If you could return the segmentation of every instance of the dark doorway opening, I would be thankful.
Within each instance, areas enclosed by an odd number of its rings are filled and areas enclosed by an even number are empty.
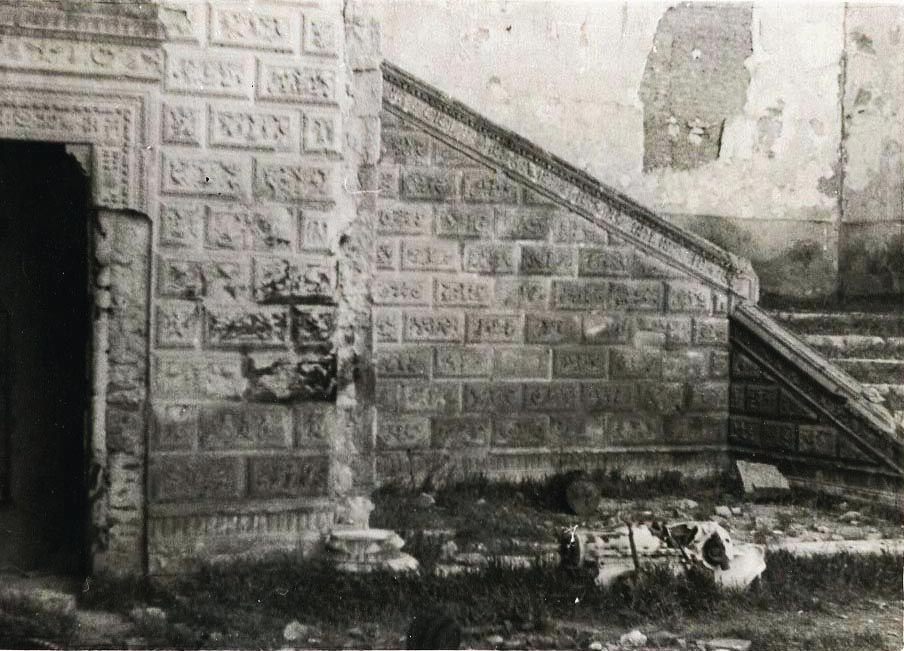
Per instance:
[[[0,571],[78,573],[86,569],[85,548],[86,504],[84,479],[86,428],[89,399],[88,362],[90,326],[88,275],[89,194],[87,178],[61,145],[0,140]]]

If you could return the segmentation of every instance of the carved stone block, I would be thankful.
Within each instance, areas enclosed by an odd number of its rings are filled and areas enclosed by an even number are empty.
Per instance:
[[[631,383],[617,383],[589,382],[581,384],[581,400],[585,410],[593,412],[601,412],[631,410],[635,408],[636,402],[635,386]]]
[[[166,87],[168,91],[188,94],[236,97],[249,97],[253,83],[252,59],[246,56],[202,54],[196,51],[171,52],[167,54],[166,67]]]
[[[558,377],[587,378],[603,378],[607,377],[608,361],[608,349],[601,347],[584,347],[580,348],[562,347],[556,347],[553,354],[553,376]]]
[[[381,202],[377,211],[377,229],[380,234],[389,235],[430,235],[433,217],[433,207],[425,204],[398,204]]]
[[[202,145],[203,125],[203,110],[199,107],[195,106],[171,104],[164,104],[162,108],[163,142],[167,144],[179,144],[197,146]]]
[[[302,301],[327,302],[333,300],[335,281],[333,269],[326,261],[276,257],[256,257],[254,261],[254,296],[256,301],[268,303],[278,303]]]
[[[521,408],[522,400],[521,385],[517,383],[501,383],[465,382],[462,388],[462,412],[480,412],[504,414],[514,412]]]
[[[218,45],[290,52],[297,48],[298,38],[298,28],[296,16],[287,11],[265,10],[250,10],[220,7],[214,5],[211,14],[211,44]]]
[[[333,436],[336,419],[334,407],[316,404],[303,404],[294,408],[294,422],[295,446],[301,448],[321,448],[329,446]]]
[[[492,359],[484,349],[471,347],[449,347],[436,347],[435,354],[434,372],[437,377],[473,377],[488,376],[490,372]]]
[[[501,378],[547,378],[549,374],[549,362],[550,356],[549,349],[518,346],[516,347],[498,347],[494,349],[493,362],[493,376]]]
[[[314,497],[326,495],[329,464],[327,456],[317,456],[315,457],[263,457],[249,459],[249,469],[250,473],[249,491],[252,496],[262,498],[285,497]]]
[[[415,448],[425,448],[429,446],[430,440],[430,422],[428,418],[422,417],[412,417],[382,417],[378,420],[377,431],[377,441],[378,449],[389,450],[405,450]]]
[[[342,133],[340,116],[336,111],[305,109],[303,113],[303,136],[302,140],[303,150],[307,153],[340,153],[342,149]]]
[[[464,330],[464,319],[462,313],[432,311],[434,312],[412,312],[406,313],[404,323],[404,341],[415,342],[463,342]]]
[[[153,425],[151,441],[151,449],[156,450],[188,450],[192,449],[197,439],[199,428],[199,416],[197,407],[192,405],[178,404],[159,404],[154,406],[153,413]]]
[[[159,241],[162,246],[196,248],[200,242],[205,205],[198,203],[178,203],[168,202],[160,206],[159,219]]]
[[[201,502],[237,499],[243,495],[244,489],[242,478],[242,460],[237,458],[198,457],[151,459],[149,472],[151,500],[158,502]]]
[[[250,449],[285,448],[290,445],[291,413],[287,407],[279,406],[261,406],[245,405],[241,407],[223,405],[203,408],[201,412],[200,446],[204,449],[214,450],[225,449]]]
[[[206,306],[206,330],[205,335],[207,344],[214,347],[229,347],[282,346],[286,344],[288,336],[288,317],[284,309],[275,307]]]
[[[432,423],[431,440],[431,447],[437,449],[480,448],[489,446],[492,434],[492,423],[490,419],[482,418],[465,418],[434,418]]]
[[[329,165],[279,163],[259,161],[255,167],[254,184],[254,194],[256,198],[287,203],[314,201],[318,202],[331,201],[334,197],[334,169]]]
[[[206,196],[222,198],[242,199],[249,195],[250,177],[249,161],[241,158],[230,158],[181,154],[167,152],[163,155],[161,189],[164,193]]]
[[[546,240],[549,235],[551,222],[549,213],[527,210],[523,209],[497,209],[495,213],[495,226],[496,236],[502,239],[523,240]]]
[[[257,95],[259,99],[274,101],[282,101],[304,103],[335,103],[337,96],[337,79],[335,70],[302,65],[261,62],[258,75]]]
[[[384,270],[394,270],[398,268],[398,241],[391,239],[377,239],[374,249],[375,253],[375,265],[377,269]]]
[[[209,136],[211,145],[217,147],[230,147],[280,151],[292,151],[297,147],[298,137],[298,114],[290,111],[284,111],[256,106],[253,110],[247,107],[229,106],[212,106],[210,112]]]
[[[421,271],[454,271],[460,269],[459,245],[455,242],[439,240],[402,240],[401,247],[401,266],[402,270]]]
[[[372,284],[372,292],[374,303],[381,305],[430,305],[430,279],[416,276],[387,276],[385,277],[377,277]]]
[[[159,347],[196,347],[200,340],[200,315],[198,307],[194,302],[184,301],[170,301],[158,303],[156,313],[156,342]]]
[[[381,348],[375,351],[375,367],[378,376],[387,377],[429,377],[431,368],[432,352],[431,348],[406,346],[399,348]]]
[[[492,209],[482,206],[438,206],[435,219],[436,229],[436,234],[443,237],[466,238],[484,238],[488,239],[492,236],[494,219]]]
[[[515,272],[516,266],[516,256],[515,247],[505,244],[479,243],[469,243],[465,245],[463,266],[465,271],[469,272],[499,274],[510,274]]]
[[[473,343],[481,343],[500,342],[511,343],[520,341],[522,337],[522,317],[518,315],[480,314],[469,314],[467,318],[467,341]]]
[[[434,283],[433,301],[436,306],[452,306],[473,307],[490,305],[492,293],[490,281],[480,278],[435,278]]]
[[[513,309],[524,309],[532,311],[542,311],[547,308],[549,294],[548,281],[532,279],[510,279],[500,278],[495,281],[495,301],[501,307]]]
[[[162,73],[162,51],[152,47],[140,47],[109,43],[97,43],[84,41],[34,37],[5,34],[0,36],[0,66],[9,69],[72,73],[82,75],[107,76],[141,80],[158,80]]]
[[[578,409],[580,404],[580,393],[577,385],[573,383],[545,382],[541,383],[523,383],[523,408],[531,411],[572,411]]]
[[[581,339],[581,317],[577,315],[545,314],[527,313],[526,318],[525,340],[529,343],[546,343],[550,344],[567,343],[578,343]]]
[[[551,444],[548,426],[548,416],[522,416],[515,418],[506,418],[496,419],[494,427],[493,446],[500,448],[531,448],[544,447]]]

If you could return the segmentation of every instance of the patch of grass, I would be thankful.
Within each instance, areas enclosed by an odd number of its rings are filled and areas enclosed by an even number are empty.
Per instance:
[[[60,613],[37,610],[25,601],[6,598],[0,606],[0,648],[34,648],[39,640],[69,646],[74,634],[76,625],[74,616]]]
[[[383,622],[402,630],[410,617],[426,608],[439,607],[467,626],[514,626],[543,631],[551,620],[596,621],[603,612],[609,624],[634,627],[638,621],[683,622],[696,618],[730,621],[741,613],[813,611],[820,602],[853,603],[868,598],[897,599],[897,587],[904,566],[901,559],[890,556],[842,556],[826,559],[800,559],[783,552],[767,557],[767,571],[747,592],[720,592],[709,575],[695,572],[674,576],[667,568],[651,566],[637,577],[625,579],[608,588],[596,587],[591,573],[544,567],[516,570],[493,564],[482,574],[439,577],[428,575],[346,574],[318,561],[275,560],[263,563],[246,562],[206,567],[197,575],[180,578],[165,586],[152,586],[145,596],[168,611],[171,630],[153,632],[160,644],[185,645],[186,634],[175,626],[201,631],[220,631],[225,637],[213,646],[278,646],[283,625],[294,619],[326,629],[339,630],[366,622]],[[117,602],[117,583],[97,583],[95,599],[127,613],[128,601]],[[810,648],[831,648],[826,638]],[[197,637],[195,644],[204,645],[204,640]]]

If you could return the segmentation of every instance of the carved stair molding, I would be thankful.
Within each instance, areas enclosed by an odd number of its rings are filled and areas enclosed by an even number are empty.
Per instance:
[[[133,45],[152,45],[166,39],[167,35],[163,22],[158,18],[159,6],[153,2],[119,2],[83,0],[76,2],[37,0],[2,0],[0,4],[0,33],[71,39],[77,41],[92,41]]]
[[[451,147],[465,150],[538,193],[566,207],[600,227],[613,231],[645,252],[690,275],[731,295],[757,301],[759,290],[758,279],[749,261],[736,256],[699,237],[672,224],[635,201],[520,136],[488,120],[475,111],[407,72],[385,61],[382,65],[384,109],[414,122]]]
[[[838,459],[812,457],[796,451],[773,451],[772,456],[818,466],[878,473],[900,480],[904,478],[904,434],[886,408],[872,400],[868,391],[856,380],[843,370],[817,353],[798,337],[783,327],[767,313],[753,303],[741,301],[735,304],[730,316],[731,330],[730,338],[733,355],[742,354],[752,361],[775,383],[812,411],[820,423],[834,428],[859,455],[860,459],[852,463]]]

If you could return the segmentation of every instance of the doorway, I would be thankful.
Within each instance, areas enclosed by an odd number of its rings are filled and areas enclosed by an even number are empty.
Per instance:
[[[89,191],[87,178],[61,145],[0,140],[0,571],[79,573],[85,569],[86,494],[84,477],[86,428],[89,397],[90,302],[88,276]]]

